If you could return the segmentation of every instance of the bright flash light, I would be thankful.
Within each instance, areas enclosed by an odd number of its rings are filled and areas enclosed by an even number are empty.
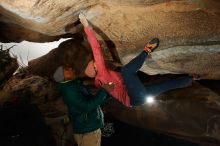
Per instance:
[[[153,96],[149,96],[147,97],[146,98],[146,103],[150,103],[148,104],[154,103],[154,101],[155,101]]]

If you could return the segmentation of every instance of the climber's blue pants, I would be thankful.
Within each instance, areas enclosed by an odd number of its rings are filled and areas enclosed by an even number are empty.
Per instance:
[[[138,56],[131,60],[128,64],[123,67],[122,66],[121,73],[122,75],[126,86],[128,91],[128,94],[131,98],[131,105],[135,106],[138,105],[144,104],[146,101],[146,97],[151,96],[156,96],[160,94],[169,90],[170,90],[183,87],[191,83],[192,82],[192,78],[188,76],[182,77],[175,79],[170,80],[161,82],[156,84],[153,84],[145,86],[141,81],[137,75],[137,71],[141,68],[144,62],[148,55],[145,51],[142,51]]]

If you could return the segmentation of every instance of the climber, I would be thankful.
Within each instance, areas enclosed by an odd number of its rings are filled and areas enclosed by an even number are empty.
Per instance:
[[[95,78],[95,86],[99,88],[102,83],[110,83],[115,85],[115,87],[110,93],[111,95],[123,104],[128,107],[132,106],[136,106],[141,105],[146,103],[146,97],[151,96],[156,96],[160,94],[169,90],[184,87],[192,82],[192,78],[188,76],[183,77],[176,79],[171,80],[162,82],[157,84],[153,84],[145,86],[136,74],[150,53],[159,46],[159,39],[155,38],[146,44],[142,52],[132,60],[126,65],[122,67],[120,72],[118,72],[108,69],[105,64],[103,55],[99,43],[96,38],[91,26],[89,24],[84,14],[80,13],[79,18],[80,21],[84,27],[84,30],[93,52],[94,59],[89,62],[85,70],[85,74],[89,77]]]

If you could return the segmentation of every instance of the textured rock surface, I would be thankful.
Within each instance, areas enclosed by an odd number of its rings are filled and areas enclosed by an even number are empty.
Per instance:
[[[21,74],[17,74],[8,80],[5,84],[3,88],[3,91],[8,92],[12,94],[19,96],[17,97],[22,97],[31,98],[30,100],[34,103],[41,104],[46,102],[46,100],[48,100],[52,99],[57,96],[57,93],[54,86],[47,80],[39,76],[29,75]]]
[[[159,37],[161,41],[160,47],[152,55],[141,70],[149,74],[182,73],[194,73],[198,74],[205,79],[220,79],[219,66],[219,55],[220,49],[219,45],[220,39],[220,2],[212,0],[209,1],[205,0],[189,1],[191,0],[179,1],[165,1],[161,0],[155,1],[116,1],[73,1],[36,0],[32,1],[22,0],[12,1],[6,0],[2,0],[0,9],[1,13],[0,21],[8,24],[11,23],[22,26],[27,29],[37,31],[34,33],[20,33],[27,39],[37,41],[56,39],[60,35],[68,33],[76,33],[81,30],[81,26],[78,22],[78,15],[80,11],[83,11],[98,34],[100,40],[113,41],[117,50],[115,56],[124,64],[128,63],[137,53],[141,51],[145,43],[154,37]]]
[[[58,99],[59,95],[55,89],[55,87],[52,83],[47,80],[43,78],[38,76],[21,74],[16,74],[16,75],[9,79],[5,84],[2,91],[0,89],[0,107],[1,105],[6,105],[6,102],[9,102],[13,104],[13,103],[21,106],[22,108],[22,105],[26,105],[30,103],[33,104],[33,103],[37,105],[40,110],[42,115],[43,115],[52,135],[56,141],[57,145],[64,141],[59,138],[62,137],[65,131],[65,143],[66,142],[73,142],[72,135],[72,129],[70,123],[63,123],[63,120],[67,114],[67,108],[60,97]],[[10,93],[10,94],[12,96],[6,95]]]
[[[177,19],[181,20],[181,18],[168,16],[183,16],[185,20],[193,18],[186,18],[184,17],[196,14],[192,12],[207,10],[210,13],[214,15],[219,13],[218,7],[219,3],[213,0],[209,1],[205,0],[200,0],[192,1],[188,0],[175,2],[163,0],[151,0],[145,1],[141,0],[137,1],[133,1],[127,0],[122,2],[117,0],[112,1],[100,0],[101,1],[94,0],[90,1],[80,0],[82,1],[72,0],[59,1],[51,0],[35,0],[31,1],[27,0],[18,0],[14,1],[8,0],[2,0],[1,3],[2,21],[15,23],[30,29],[50,35],[59,35],[65,33],[68,25],[77,21],[77,18],[80,11],[84,11],[92,22],[95,24],[99,24],[99,27],[105,30],[105,29],[114,30],[112,33],[114,37],[120,37],[120,32],[112,28],[117,27],[124,26],[121,31],[125,31],[129,28],[132,30],[136,29],[141,31],[144,30],[151,30],[153,25],[155,24],[159,25],[159,22],[165,22],[165,25],[171,22],[176,22]],[[132,28],[133,24],[139,24],[140,27],[136,28]],[[78,27],[71,29],[72,33]],[[149,24],[146,25],[142,22],[146,22]],[[129,34],[132,32],[128,31],[127,33]],[[138,33],[138,30],[133,32]],[[189,22],[185,22],[186,25]],[[127,35],[121,35],[125,37]],[[158,26],[153,27],[157,28]],[[202,19],[204,20],[208,18]]]
[[[71,37],[76,37],[76,35],[72,34],[68,34],[57,36],[50,36],[37,32],[35,32],[31,30],[20,26],[15,24],[9,24],[0,22],[0,34],[1,32],[0,42],[22,42],[24,40],[32,42],[43,42],[54,41],[60,39],[62,36],[62,38]]]

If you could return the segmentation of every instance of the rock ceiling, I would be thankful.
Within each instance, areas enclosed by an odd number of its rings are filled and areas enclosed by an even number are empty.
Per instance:
[[[0,13],[1,29],[1,35],[0,40],[5,42],[26,40],[42,42],[56,40],[62,37],[73,37],[83,29],[78,20],[78,14],[83,11],[99,36],[100,41],[112,41],[115,45],[117,56],[121,63],[125,64],[134,57],[137,53],[141,51],[145,43],[154,37],[160,38],[161,43],[158,49],[143,66],[142,71],[152,75],[157,74],[176,73],[174,74],[185,73],[196,73],[205,79],[220,79],[219,64],[219,54],[220,50],[219,46],[220,38],[220,2],[213,0],[183,0],[179,1],[163,0],[138,0],[134,1],[128,0],[123,1],[115,0],[111,1],[99,0],[84,1],[68,0],[63,1],[51,0],[18,0],[14,1],[8,0],[1,0]]]

